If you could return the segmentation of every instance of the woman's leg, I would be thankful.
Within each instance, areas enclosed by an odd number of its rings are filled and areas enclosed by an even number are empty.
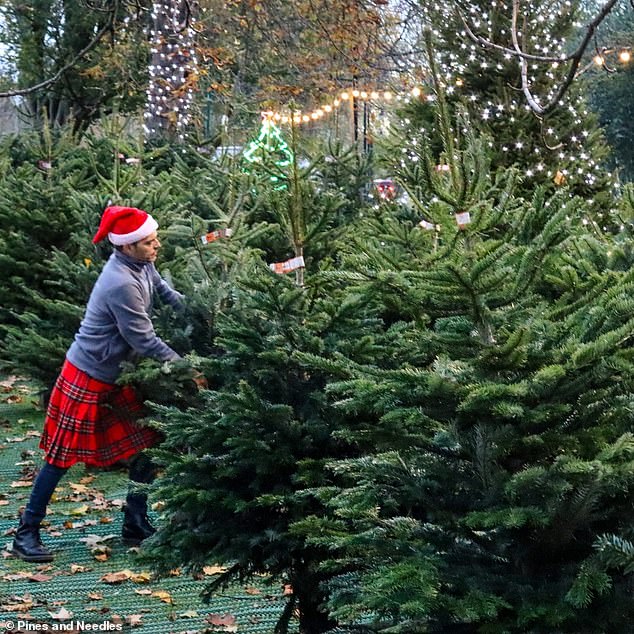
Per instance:
[[[46,514],[48,504],[60,480],[66,472],[68,468],[62,468],[46,463],[42,468],[35,479],[29,500],[21,517],[20,522],[14,538],[12,552],[25,561],[38,562],[52,561],[53,556],[41,542],[40,533],[40,525]]]
[[[147,494],[134,489],[134,484],[132,484],[131,489],[127,494],[124,512],[124,521],[122,529],[122,535],[125,541],[131,544],[138,544],[152,535],[157,530],[150,524],[147,514]],[[156,465],[141,451],[132,458],[129,468],[129,477],[132,483],[147,484],[151,483],[154,479],[156,474]]]
[[[39,472],[34,482],[30,497],[22,517],[23,523],[28,525],[39,526],[46,514],[48,504],[59,482],[68,469],[62,468],[46,463]]]

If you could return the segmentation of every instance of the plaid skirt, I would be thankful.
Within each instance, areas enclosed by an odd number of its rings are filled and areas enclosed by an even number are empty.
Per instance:
[[[64,469],[78,462],[101,467],[109,466],[157,443],[161,437],[157,431],[136,422],[143,412],[143,407],[132,387],[114,385],[96,380],[66,360],[50,397],[40,447],[45,451],[47,463]]]

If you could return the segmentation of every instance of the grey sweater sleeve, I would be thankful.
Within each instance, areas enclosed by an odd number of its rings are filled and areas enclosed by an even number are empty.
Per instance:
[[[152,322],[144,307],[141,289],[132,283],[112,288],[107,300],[121,335],[132,349],[141,356],[148,357],[163,361],[176,360],[181,357],[156,335]]]
[[[168,283],[164,280],[153,265],[152,266],[151,270],[153,286],[162,301],[177,309],[183,308],[184,302],[184,296],[170,287]]]

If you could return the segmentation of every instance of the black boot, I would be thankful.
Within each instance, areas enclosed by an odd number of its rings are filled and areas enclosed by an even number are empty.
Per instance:
[[[51,562],[54,558],[53,554],[43,545],[40,536],[40,525],[26,525],[21,517],[19,525],[15,534],[11,552],[21,559],[28,562]]]
[[[132,545],[138,545],[144,540],[152,536],[157,531],[151,524],[147,515],[147,497],[142,494],[134,493],[136,494],[128,494],[124,508],[124,520],[122,528],[122,537],[125,544]]]

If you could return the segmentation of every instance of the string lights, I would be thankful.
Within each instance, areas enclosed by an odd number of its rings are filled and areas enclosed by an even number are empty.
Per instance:
[[[366,89],[349,89],[341,91],[337,96],[312,111],[291,110],[288,106],[276,111],[270,111],[264,114],[275,122],[281,124],[290,124],[301,125],[317,121],[333,113],[341,107],[352,102],[352,100],[359,100],[365,102],[380,102],[389,103],[406,101],[414,98],[418,99],[422,98],[433,100],[433,95],[425,95],[423,88],[417,86],[406,92],[400,93],[389,90]]]
[[[274,165],[280,170],[280,174],[284,174],[283,170],[293,162],[293,154],[281,134],[279,127],[274,123],[274,112],[262,112],[262,123],[258,137],[251,142],[243,154],[243,159],[249,163],[254,164],[260,164],[270,161],[270,156],[276,156],[273,160]],[[281,180],[279,175],[274,174],[270,174],[270,179],[273,183],[277,183]],[[284,187],[283,183],[279,186]]]
[[[421,2],[426,23],[437,25],[433,32],[440,75],[450,96],[460,80],[463,84],[461,90],[470,104],[471,118],[479,117],[491,127],[492,135],[491,146],[507,157],[506,162],[524,164],[526,178],[548,179],[557,184],[579,185],[593,188],[606,176],[601,165],[594,159],[589,148],[592,143],[593,131],[590,114],[579,92],[571,90],[560,100],[558,110],[541,124],[541,130],[533,124],[524,136],[519,125],[533,117],[522,91],[517,89],[521,72],[518,59],[508,52],[501,51],[497,57],[472,40],[464,27],[456,26],[451,3]],[[567,43],[562,34],[567,33],[566,26],[572,24],[576,4],[570,0],[554,0],[548,3],[535,0],[522,4],[522,24],[519,36],[524,48],[536,58],[526,65],[526,80],[533,93],[540,93],[539,103],[549,103],[554,97],[569,67],[566,63]],[[517,26],[514,22],[514,3],[507,0],[466,0],[463,14],[472,32],[486,40],[512,50],[514,38],[518,37]],[[482,76],[494,72],[501,78],[499,88],[491,86],[485,91],[474,87],[482,84]],[[505,142],[503,130],[506,123],[516,126],[519,131],[517,140]],[[621,63],[630,62],[632,51],[625,47],[614,51]],[[601,64],[605,63],[607,50],[603,50]],[[416,152],[406,151],[404,157],[414,156]],[[543,62],[538,57],[556,61]]]
[[[592,61],[594,65],[609,70],[607,63],[613,59],[622,64],[628,64],[632,58],[631,47],[620,47],[618,48],[604,48],[597,52]]]
[[[151,34],[151,63],[149,67],[150,82],[147,91],[147,98],[144,127],[146,135],[152,136],[164,131],[183,140],[184,131],[191,118],[191,107],[198,75],[198,64],[194,47],[195,19],[189,11],[189,5],[179,0],[155,0],[152,11],[153,27]]]

